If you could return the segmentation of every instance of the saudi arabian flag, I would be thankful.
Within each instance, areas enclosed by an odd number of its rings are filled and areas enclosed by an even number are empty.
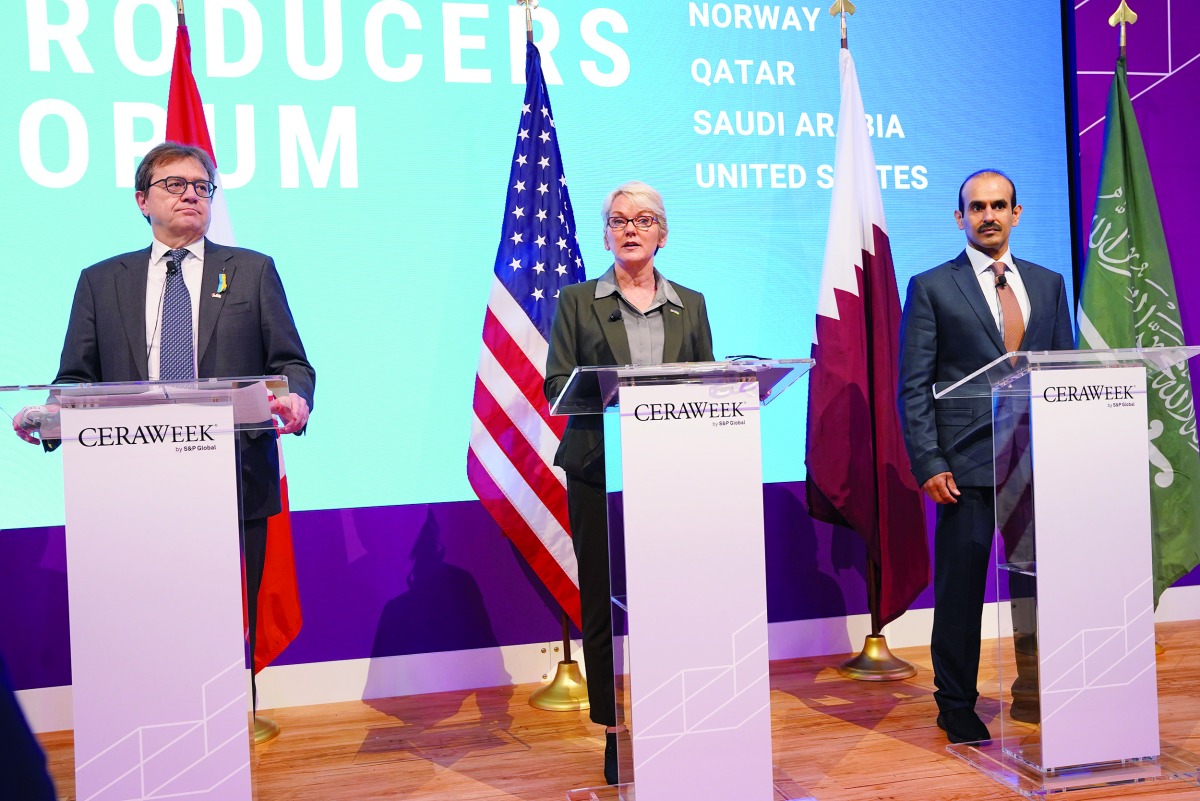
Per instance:
[[[1147,159],[1128,90],[1125,57],[1119,59],[1108,101],[1103,161],[1078,313],[1079,347],[1090,349],[1184,346],[1177,294]],[[1164,590],[1200,563],[1200,458],[1190,376],[1185,362],[1174,368],[1147,375],[1155,605]]]

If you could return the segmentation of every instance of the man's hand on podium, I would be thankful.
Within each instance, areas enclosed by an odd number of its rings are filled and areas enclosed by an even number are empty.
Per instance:
[[[282,400],[272,396],[270,400],[270,411],[280,419],[281,425],[276,426],[277,432],[281,435],[293,433],[301,433],[306,425],[310,414],[307,401],[302,396],[292,393]]]
[[[13,419],[13,428],[18,437],[31,444],[40,445],[44,444],[40,438],[40,429],[45,420],[58,414],[60,410],[60,406],[52,405],[34,406],[22,408]]]
[[[961,494],[951,472],[947,471],[934,475],[925,482],[922,487],[923,491],[938,504],[948,504],[957,503],[957,497]]]

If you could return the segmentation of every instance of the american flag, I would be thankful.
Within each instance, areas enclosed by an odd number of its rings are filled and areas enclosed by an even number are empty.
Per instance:
[[[549,335],[560,287],[585,279],[553,116],[536,46],[527,42],[526,88],[510,172],[501,236],[483,330],[483,343],[474,391],[472,428],[467,463],[468,480],[482,503],[576,625],[580,623],[577,569],[569,531],[564,474],[551,463],[565,427],[565,418],[550,416],[543,389]]]

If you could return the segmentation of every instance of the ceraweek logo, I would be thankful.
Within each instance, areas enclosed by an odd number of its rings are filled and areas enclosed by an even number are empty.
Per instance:
[[[1133,401],[1134,385],[1082,385],[1080,386],[1057,386],[1047,387],[1043,393],[1044,401],[1052,403],[1102,401]]]
[[[693,402],[674,403],[670,402],[638,404],[634,409],[634,418],[642,422],[672,420],[744,418],[742,408],[746,401],[718,402],[693,401]]]
[[[163,444],[185,444],[190,447],[177,448],[177,451],[200,449],[213,449],[216,445],[200,446],[194,443],[216,443],[212,432],[216,428],[216,424],[182,425],[153,424],[137,426],[133,428],[126,426],[110,426],[82,428],[77,439],[83,447],[106,447]]]

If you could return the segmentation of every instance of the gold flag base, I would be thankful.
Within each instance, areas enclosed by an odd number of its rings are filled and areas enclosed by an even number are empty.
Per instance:
[[[254,715],[253,737],[255,746],[268,742],[278,736],[281,730],[279,725],[271,719],[264,716]]]
[[[1165,653],[1165,648],[1156,638],[1155,643],[1155,652],[1156,656],[1160,656]]]
[[[550,683],[534,691],[530,696],[529,703],[533,708],[549,711],[573,711],[590,709],[585,682],[577,662],[573,660],[563,660],[558,663],[556,675]]]
[[[862,681],[894,681],[913,677],[917,672],[917,668],[912,664],[893,655],[890,651],[883,635],[867,635],[861,654],[844,662],[837,668],[840,676]]]

